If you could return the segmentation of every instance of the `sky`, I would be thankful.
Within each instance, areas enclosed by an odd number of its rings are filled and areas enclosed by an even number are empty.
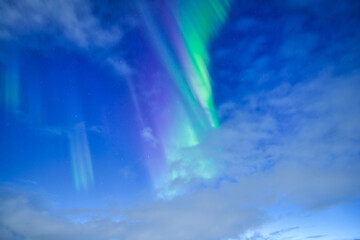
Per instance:
[[[355,0],[289,0],[285,1],[197,0],[104,0],[1,0],[0,8],[0,239],[17,240],[51,240],[66,239],[109,240],[296,240],[306,239],[335,240],[360,240],[360,84],[360,2]]]

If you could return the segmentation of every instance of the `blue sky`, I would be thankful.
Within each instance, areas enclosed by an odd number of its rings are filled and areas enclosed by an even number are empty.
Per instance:
[[[0,239],[89,239],[246,240],[311,239],[348,240],[360,239],[360,96],[360,22],[358,1],[259,1],[197,1],[160,1],[30,0],[5,0],[0,3],[0,202]],[[207,123],[212,105],[219,125]],[[204,87],[200,81],[205,75],[210,79],[211,89]],[[196,70],[200,60],[191,56],[201,56],[204,61],[199,74]],[[194,54],[194,42],[203,50]]]

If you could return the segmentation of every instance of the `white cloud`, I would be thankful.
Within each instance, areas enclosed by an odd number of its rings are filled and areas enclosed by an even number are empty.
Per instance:
[[[87,224],[75,224],[62,217],[53,209],[44,207],[42,202],[39,199],[25,193],[13,189],[13,187],[6,186],[5,189],[2,185],[1,189],[0,202],[0,239],[19,240],[19,239],[40,240],[75,239],[111,239],[117,230],[116,224],[110,221],[102,221],[99,225],[94,221]]]
[[[357,72],[350,75],[335,76],[328,72],[292,86],[284,84],[268,91],[246,97],[248,103],[237,107],[234,103],[226,104],[219,110],[224,120],[220,128],[213,131],[205,138],[202,144],[194,148],[184,149],[183,155],[190,157],[197,152],[205,153],[205,158],[212,162],[218,170],[219,177],[234,179],[254,173],[270,171],[279,163],[298,164],[325,170],[329,167],[337,166],[346,168],[359,161],[358,157],[360,146],[359,140],[360,132],[360,126],[357,120],[360,116],[360,100],[356,92],[360,89],[358,80],[360,76]],[[196,166],[196,160],[188,161],[181,166],[187,173],[186,177],[191,181],[176,182],[177,187],[182,188],[178,185],[183,183],[183,188],[192,188],[194,183],[198,184],[196,175],[192,175],[192,171]],[[170,167],[179,167],[175,165]]]
[[[122,34],[119,28],[112,26],[108,28],[104,27],[96,16],[92,12],[90,2],[86,0],[57,0],[53,1],[35,0],[24,0],[16,1],[4,0],[0,5],[0,34],[0,38],[5,39],[16,39],[22,36],[28,36],[32,34],[46,33],[50,33],[56,36],[60,36],[69,42],[73,43],[77,46],[85,48],[94,47],[104,47],[112,45],[118,42]]]
[[[296,163],[284,163],[278,165],[272,172],[239,178],[237,183],[224,183],[217,188],[204,189],[194,193],[177,198],[172,201],[160,201],[123,212],[121,217],[124,221],[114,222],[109,219],[100,219],[96,217],[82,224],[75,224],[66,220],[53,210],[35,207],[25,196],[2,197],[0,206],[0,223],[3,235],[12,233],[17,236],[23,236],[29,239],[133,239],[170,239],[174,240],[193,239],[224,239],[228,237],[234,237],[256,227],[269,220],[266,209],[281,201],[285,201],[291,204],[297,203],[306,211],[329,204],[329,201],[341,201],[359,196],[360,182],[357,174],[360,169],[359,164],[353,165],[351,169],[334,167],[325,169],[316,169]]]
[[[107,62],[119,76],[126,78],[130,78],[134,73],[134,69],[133,69],[122,59],[115,58],[113,57],[109,57],[107,60]]]
[[[151,143],[154,146],[156,146],[158,141],[154,136],[151,128],[150,127],[146,127],[142,130],[141,134],[142,138],[146,141]]]
[[[360,75],[356,73],[346,76],[333,76],[329,73],[324,73],[315,78],[292,86],[288,85],[283,85],[267,92],[256,95],[248,96],[248,104],[228,110],[226,120],[218,131],[214,131],[205,142],[202,147],[204,151],[228,167],[224,172],[234,178],[245,173],[264,170],[279,161],[300,163],[320,167],[327,165],[341,164],[345,165],[358,162],[360,126],[357,120],[360,116],[360,101],[357,92],[360,87],[359,83]]]

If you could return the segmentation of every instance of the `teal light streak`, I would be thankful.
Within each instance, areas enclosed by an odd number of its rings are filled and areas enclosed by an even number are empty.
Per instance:
[[[183,59],[182,65],[185,70],[186,77],[193,94],[196,98],[207,116],[211,126],[214,127],[220,126],[218,120],[213,102],[211,80],[208,69],[209,57],[207,50],[208,45],[226,19],[227,13],[230,7],[228,0],[189,0],[187,1],[180,1],[178,6],[179,10],[174,9],[174,15],[184,43],[187,50],[187,58]]]
[[[4,77],[3,84],[3,92],[1,93],[2,97],[2,101],[4,102],[4,106],[6,111],[6,114],[12,114],[16,113],[19,109],[20,103],[20,86],[18,73],[17,69],[14,65],[17,65],[15,64],[13,65],[9,65],[5,66],[7,67],[4,72],[3,79]]]
[[[89,186],[93,183],[94,179],[93,172],[91,156],[88,143],[85,124],[83,123],[78,123],[75,127],[69,134],[70,144],[70,149],[72,164],[75,187],[78,190],[87,190]]]

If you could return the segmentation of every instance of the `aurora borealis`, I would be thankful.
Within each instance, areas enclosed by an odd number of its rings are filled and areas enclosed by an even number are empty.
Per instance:
[[[360,134],[360,72],[359,2],[355,0],[340,1],[330,0],[307,1],[167,0],[102,1],[96,0],[1,0],[0,8],[0,240],[45,240],[76,239],[83,240],[283,240],[287,239],[352,240],[360,239]]]
[[[216,176],[216,168],[212,159],[207,158],[200,152],[190,159],[183,156],[183,150],[195,147],[200,143],[203,136],[209,129],[218,127],[219,123],[213,101],[211,81],[208,69],[209,62],[208,47],[211,40],[219,30],[220,26],[226,21],[226,16],[230,6],[229,1],[176,1],[165,4],[167,11],[163,11],[156,19],[150,14],[151,10],[145,3],[139,4],[139,10],[146,28],[147,34],[151,40],[155,52],[168,77],[171,82],[166,90],[174,92],[167,98],[162,96],[167,103],[159,108],[153,107],[152,112],[156,130],[154,138],[159,140],[156,146],[163,154],[163,162],[162,172],[153,172],[155,187],[165,189],[166,185],[174,181],[189,181],[187,174],[187,160],[196,168],[191,170],[198,178],[210,179]],[[159,194],[164,197],[170,197],[178,192],[176,188],[166,189]],[[152,166],[152,158],[159,158],[159,153],[148,158]],[[174,163],[180,167],[173,168]]]

